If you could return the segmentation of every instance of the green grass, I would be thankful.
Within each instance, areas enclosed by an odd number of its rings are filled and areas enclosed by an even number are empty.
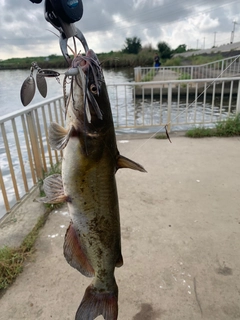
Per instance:
[[[39,231],[45,223],[47,218],[50,211],[49,210],[40,218],[35,226],[31,232],[27,236],[22,243],[19,248],[11,248],[6,246],[0,249],[0,291],[7,288],[16,278],[23,270],[24,263],[29,256],[31,256],[34,251],[34,245],[39,233]]]
[[[146,50],[142,50],[139,54],[130,54],[124,53],[120,51],[105,53],[101,53],[97,54],[99,60],[104,68],[117,68],[143,66],[152,66],[153,62],[154,52],[147,52]],[[32,61],[36,61],[40,68],[47,69],[68,68],[67,64],[64,59],[62,55],[51,55],[47,57],[37,56],[39,57],[14,58],[0,61],[0,69],[30,69]]]
[[[61,206],[63,204],[46,204],[46,211],[44,215],[39,219],[37,223],[33,229],[26,237],[23,241],[20,247],[15,248],[11,248],[6,246],[0,249],[0,292],[5,289],[10,285],[11,285],[18,275],[22,272],[26,259],[32,255],[35,250],[34,245],[38,236],[40,230],[45,223],[48,216],[52,209],[56,208]],[[57,164],[52,166],[47,173],[44,173],[44,178],[55,173],[61,173],[61,165]],[[39,181],[40,192],[40,196],[46,196],[42,190],[43,180]]]
[[[37,62],[38,65],[43,69],[65,68],[68,68],[67,64],[62,56],[53,55],[49,55],[51,56],[45,57],[39,56],[35,57],[17,58],[13,58],[5,60],[0,61],[0,70],[3,69],[30,69],[32,61],[33,62]]]
[[[224,121],[217,123],[216,128],[217,137],[218,136],[236,136],[240,135],[240,114],[239,114],[233,118],[230,118],[225,121]]]
[[[139,66],[144,67],[148,67],[153,65],[154,55],[155,50],[147,48],[143,48],[138,54],[128,54],[121,51],[111,51],[107,53],[97,53],[99,61],[101,62],[104,68],[116,68],[131,67],[131,68]],[[13,58],[4,60],[0,60],[0,70],[7,69],[30,69],[31,63],[35,60],[41,68],[45,69],[49,69],[68,68],[67,64],[64,59],[62,55],[53,55],[55,54],[47,56],[30,57],[20,58]],[[196,65],[203,64],[214,61],[222,59],[224,57],[220,54],[210,56],[194,55],[187,58],[187,65],[188,64]],[[182,57],[175,57],[165,60],[161,59],[162,66],[178,66],[185,65],[186,61],[185,62],[186,58]]]
[[[219,60],[222,60],[223,58],[222,54],[217,54],[212,56],[204,55],[194,55],[188,58],[190,61],[191,59],[191,64],[196,65],[200,65],[212,62]]]
[[[239,136],[240,134],[240,114],[239,114],[234,117],[217,123],[215,127],[216,128],[209,129],[211,128],[198,127],[191,129],[186,132],[186,136],[189,137],[194,138],[213,137],[213,136],[222,137]]]
[[[186,80],[191,79],[191,77],[189,73],[181,73],[178,78],[178,80]]]
[[[164,66],[181,66],[182,64],[183,58],[181,57],[174,57],[170,59],[169,59],[164,62]]]
[[[206,128],[202,127],[197,127],[192,129],[191,129],[186,132],[186,136],[192,138],[198,138],[209,137],[216,136],[215,129]]]
[[[152,81],[156,73],[154,69],[152,69],[140,80],[143,82]]]

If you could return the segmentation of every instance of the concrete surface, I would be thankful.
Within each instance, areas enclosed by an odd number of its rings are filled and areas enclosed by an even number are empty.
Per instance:
[[[5,215],[1,220],[0,225],[0,249],[4,246],[15,247],[19,246],[27,235],[33,228],[38,220],[44,213],[46,210],[43,204],[38,203],[35,199],[39,196],[39,188],[35,186],[32,191],[27,194],[22,201],[13,208],[10,213]]]
[[[160,81],[177,80],[179,77],[179,73],[176,72],[171,70],[163,70],[165,71],[159,70],[154,77],[152,81]]]
[[[234,43],[230,43],[219,46],[214,48],[204,49],[200,49],[196,51],[192,51],[178,54],[173,55],[176,56],[174,57],[179,56],[188,57],[194,55],[208,54],[215,53],[233,51],[238,51],[240,48],[240,42],[236,42]]]
[[[142,173],[126,169],[119,170],[117,177],[122,229],[122,243],[124,266],[116,270],[116,277],[119,288],[119,320],[197,320],[202,319],[213,320],[240,319],[240,142],[240,138],[208,138],[199,140],[180,137],[172,138],[172,145],[166,140],[151,139],[119,141],[119,149],[122,154],[144,165],[148,173]],[[65,231],[69,223],[68,208],[64,207],[51,213],[45,226],[40,232],[36,247],[36,253],[26,265],[23,272],[0,300],[0,320],[73,319],[86,288],[91,281],[69,266],[63,257],[62,248]]]
[[[171,70],[166,70],[162,71],[161,68],[155,75],[152,80],[147,83],[148,84],[141,85],[141,82],[139,82],[139,87],[138,85],[135,89],[135,96],[141,97],[143,94],[142,89],[144,89],[144,96],[151,96],[152,93],[155,97],[160,95],[160,88],[162,88],[161,95],[165,97],[168,93],[168,85],[164,84],[156,84],[151,82],[154,81],[161,81],[176,80],[179,78],[179,74]],[[174,84],[172,84],[172,88],[174,88],[177,86]],[[181,88],[181,92],[184,91],[184,88]]]

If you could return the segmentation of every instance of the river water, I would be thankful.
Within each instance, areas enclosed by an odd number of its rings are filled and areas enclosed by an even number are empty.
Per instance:
[[[162,116],[163,123],[167,123],[167,104],[165,101],[163,104],[162,110],[159,109],[159,101],[149,101],[140,99],[134,104],[132,100],[133,98],[131,88],[127,88],[128,94],[128,117],[126,117],[126,110],[123,108],[116,111],[114,107],[112,109],[115,126],[120,127],[130,119],[128,124],[136,124],[140,127],[124,130],[118,130],[117,133],[126,132],[149,132],[156,131],[156,127],[151,127],[151,119],[153,115],[153,122],[156,118],[156,126],[159,122],[159,114]],[[17,111],[23,108],[20,98],[20,90],[23,82],[29,75],[31,71],[25,70],[0,70],[0,116]],[[11,176],[9,172],[9,168],[2,137],[0,133],[0,164],[2,172],[4,176],[4,181],[11,205],[15,204],[15,198],[11,180]],[[129,82],[133,81],[134,75],[134,69],[129,69],[115,70],[104,70],[105,80],[107,84],[115,84]],[[61,74],[60,79],[61,84],[58,83],[55,78],[47,78],[48,90],[47,99],[53,98],[62,95],[62,82],[65,70],[56,70]],[[179,114],[179,110],[184,112],[186,108],[186,104],[182,103],[179,107],[173,101],[172,106],[172,114]],[[213,111],[208,107],[204,107],[205,117],[211,117],[213,112],[217,118],[219,112],[219,107],[214,107]],[[16,176],[20,175],[20,171],[17,154],[14,148],[10,151],[14,154],[14,170],[16,170]],[[30,105],[43,102],[43,98],[36,89],[36,93]],[[0,193],[0,219],[5,213],[5,209],[1,192]],[[147,122],[149,116],[149,128],[141,128],[143,117]],[[197,118],[199,108],[199,117],[202,116],[202,110],[203,106],[201,103],[197,105]],[[188,119],[195,116],[190,109],[187,115]],[[121,98],[119,97],[119,104],[121,108],[121,100],[124,100],[124,91]],[[115,87],[109,87],[110,101],[111,99],[111,90],[113,91]],[[24,196],[24,188],[21,189],[20,196]],[[177,130],[184,130],[184,127],[178,126]],[[125,101],[122,102],[124,106]]]
[[[23,107],[20,98],[20,91],[23,81],[29,76],[30,72],[29,70],[0,70],[0,116],[2,116],[15,111],[19,111]],[[117,70],[111,69],[113,70],[104,70],[104,74],[106,83],[121,83],[131,81],[133,81],[133,69],[127,69]],[[46,78],[48,86],[48,90],[47,99],[61,95],[63,94],[62,87],[62,83],[63,75],[66,69],[56,69],[61,74],[60,79],[60,84],[53,78]],[[43,102],[43,98],[36,89],[36,93],[30,105],[38,103]]]
[[[30,74],[30,70],[0,70],[0,117],[16,111],[18,111],[24,108],[20,99],[20,90],[23,82]],[[9,201],[11,206],[15,203],[15,196],[8,164],[7,158],[3,144],[3,138],[0,132],[0,164]],[[106,83],[112,83],[110,84],[128,82],[133,80],[133,69],[124,69],[120,70],[104,70],[104,74]],[[65,69],[60,69],[56,70],[60,73],[60,85],[55,78],[47,78],[48,93],[46,98],[49,99],[59,96],[63,94],[62,85]],[[9,145],[11,149],[12,159],[16,176],[18,183],[20,196],[24,195],[23,183],[18,179],[21,179],[21,172],[15,145],[9,140]],[[28,105],[30,106],[37,103],[43,102],[44,99],[36,88],[36,92],[33,101]],[[0,219],[5,213],[5,208],[1,192],[0,190]],[[29,185],[31,188],[31,175],[27,175]],[[21,149],[25,149],[25,145],[21,145]],[[9,137],[14,141],[13,134]]]

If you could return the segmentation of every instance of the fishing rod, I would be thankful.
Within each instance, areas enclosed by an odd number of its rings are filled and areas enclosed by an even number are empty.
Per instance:
[[[83,35],[73,24],[81,19],[83,14],[83,7],[82,0],[45,0],[45,19],[53,25],[60,33],[60,47],[63,55],[65,59],[70,65],[71,61],[70,57],[67,51],[67,39],[74,36],[81,41],[86,53],[88,50],[88,46],[86,41]],[[236,59],[211,82],[195,99],[195,100],[185,108],[189,110],[199,97],[204,94],[209,87],[214,84],[219,77],[240,57],[240,54]],[[167,128],[170,123],[171,125],[172,119],[171,121],[160,127],[160,129],[151,136],[151,138],[160,132],[165,130],[167,137],[171,143],[168,133]],[[38,4],[42,2],[42,0],[29,0],[33,3],[37,3]],[[172,120],[175,120],[182,115],[185,111],[184,110]]]
[[[55,28],[60,32],[59,42],[62,53],[69,66],[71,65],[72,60],[68,52],[68,45],[67,43],[69,38],[77,38],[81,42],[86,54],[89,49],[87,42],[84,36],[80,30],[73,24],[81,19],[83,14],[83,7],[82,0],[45,0],[44,4],[45,12],[45,19]],[[42,0],[29,0],[33,3],[37,3],[38,4],[42,2]]]

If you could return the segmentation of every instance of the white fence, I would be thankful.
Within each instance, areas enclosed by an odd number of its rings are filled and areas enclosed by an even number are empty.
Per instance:
[[[169,130],[185,130],[192,126],[199,125],[209,125],[222,120],[230,116],[236,112],[240,112],[240,91],[239,82],[240,78],[222,78],[214,82],[210,79],[186,80],[175,80],[152,82],[128,83],[108,85],[108,89],[110,97],[115,127],[117,132],[122,129],[127,128],[133,131],[139,131],[144,129],[152,131],[156,131],[159,127],[167,125]]]
[[[178,80],[214,78],[220,78],[227,77],[240,76],[240,55],[200,65],[181,66],[177,66],[161,67],[156,69],[155,67],[138,67],[134,68],[134,78],[136,82],[143,81],[151,81],[157,76],[158,80]]]
[[[56,151],[51,150],[48,140],[48,127],[51,121],[55,121],[64,125],[63,112],[62,113],[63,98],[59,97],[34,106],[22,109],[18,112],[12,113],[0,118],[1,133],[0,138],[1,147],[0,156],[0,182],[2,197],[0,197],[0,209],[2,214],[3,208],[3,203],[6,212],[10,211],[11,207],[23,197],[43,176],[43,171],[47,171],[49,167],[58,162],[61,158],[61,153]]]
[[[212,83],[212,79],[192,80],[178,80],[137,83],[108,84],[108,89],[116,132],[155,132],[167,125],[169,130],[186,130],[189,126],[202,125],[212,125],[215,121],[220,121],[240,111],[240,78],[222,78]],[[48,127],[51,121],[57,122],[64,126],[63,97],[58,97],[8,115],[0,118],[1,133],[0,138],[0,184],[1,188],[0,207],[1,216],[10,210],[43,176],[43,171],[47,171],[49,167],[61,160],[62,153],[51,150],[48,140]]]

